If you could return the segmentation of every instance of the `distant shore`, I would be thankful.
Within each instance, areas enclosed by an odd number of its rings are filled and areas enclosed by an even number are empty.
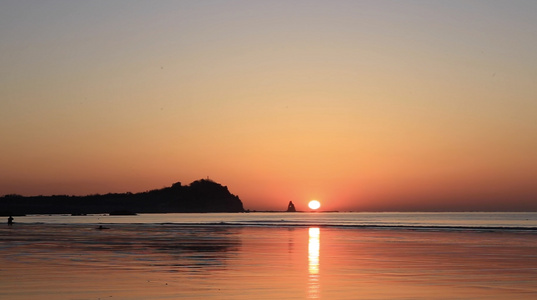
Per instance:
[[[18,216],[30,214],[69,214],[76,215],[105,213],[126,215],[140,213],[225,212],[245,212],[243,204],[239,197],[230,193],[227,187],[207,179],[202,179],[185,186],[178,182],[166,188],[139,193],[119,193],[100,195],[76,196],[59,195],[47,196],[35,196],[7,195],[0,198],[0,215],[8,216],[9,215]]]

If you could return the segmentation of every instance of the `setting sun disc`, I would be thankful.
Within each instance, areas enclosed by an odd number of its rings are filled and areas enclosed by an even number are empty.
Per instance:
[[[311,200],[308,204],[309,208],[313,210],[317,210],[321,205],[319,201],[315,200]]]

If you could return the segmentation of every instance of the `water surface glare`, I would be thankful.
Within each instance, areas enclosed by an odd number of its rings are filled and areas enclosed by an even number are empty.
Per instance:
[[[369,228],[306,226],[273,226],[154,224],[109,223],[108,229],[96,230],[94,224],[58,224],[17,223],[12,228],[0,227],[0,299],[253,299],[513,299],[537,299],[537,234],[532,230],[425,230],[418,228]]]

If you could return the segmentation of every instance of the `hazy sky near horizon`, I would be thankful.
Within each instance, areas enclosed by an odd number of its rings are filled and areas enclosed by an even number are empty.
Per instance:
[[[113,192],[138,192],[209,177],[237,194],[248,209],[285,209],[291,199],[299,209],[306,209],[307,200],[318,199],[326,210],[537,210],[537,1],[77,1],[0,1],[0,195],[16,193],[25,195],[74,194],[80,195]]]

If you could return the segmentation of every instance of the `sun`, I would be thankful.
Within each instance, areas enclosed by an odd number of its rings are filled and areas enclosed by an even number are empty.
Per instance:
[[[319,201],[315,200],[311,200],[308,204],[309,208],[313,210],[317,210],[321,205]]]

